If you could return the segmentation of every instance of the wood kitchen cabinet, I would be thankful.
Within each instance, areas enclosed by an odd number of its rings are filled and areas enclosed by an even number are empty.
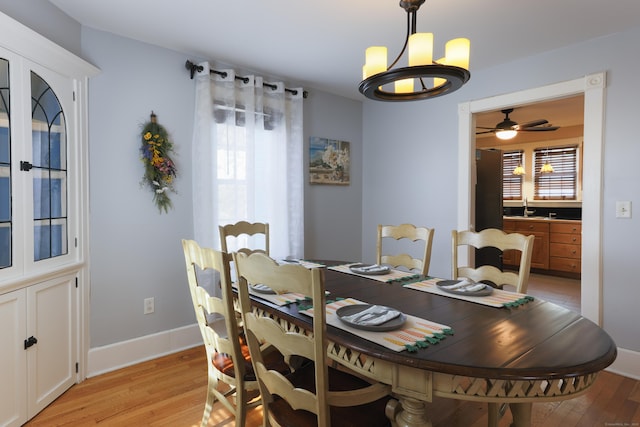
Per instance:
[[[581,271],[581,223],[550,223],[550,269],[556,271],[570,273],[580,276]]]
[[[549,226],[548,221],[539,221],[527,219],[519,220],[505,220],[503,222],[503,231],[508,233],[517,232],[526,235],[534,235],[534,241],[531,264],[531,268],[548,270],[549,266]],[[519,267],[521,252],[512,250],[503,252],[503,264],[508,267]]]
[[[579,278],[581,270],[581,222],[573,220],[521,219],[503,219],[503,230],[507,233],[515,232],[535,236],[531,267],[539,271]],[[506,268],[518,267],[520,262],[520,251],[504,251],[503,256],[503,263]]]

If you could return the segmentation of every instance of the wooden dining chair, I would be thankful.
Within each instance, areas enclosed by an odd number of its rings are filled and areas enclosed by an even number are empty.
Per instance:
[[[417,227],[411,224],[403,224],[399,225],[378,225],[377,242],[377,264],[387,264],[396,267],[402,266],[410,270],[417,270],[423,275],[428,275],[431,255],[431,251],[434,229],[423,227]],[[407,253],[403,253],[398,255],[389,255],[383,254],[383,239],[392,239],[396,240],[407,239],[415,242],[420,241],[424,242],[424,246],[421,258],[415,258]]]
[[[280,265],[268,256],[258,253],[249,256],[243,253],[233,253],[239,283],[239,295],[246,336],[260,388],[266,426],[272,425],[297,427],[362,426],[370,427],[387,426],[391,424],[385,415],[385,408],[390,399],[390,387],[380,383],[371,383],[344,371],[328,366],[327,348],[324,275],[322,269],[308,269],[300,265]],[[312,331],[285,329],[274,319],[254,312],[249,293],[249,286],[256,283],[266,285],[276,292],[296,292],[312,299],[314,308]],[[279,375],[266,366],[258,344],[263,341],[271,342],[287,358],[298,356],[312,361],[287,376]]]
[[[208,366],[208,391],[201,426],[207,425],[216,398],[236,417],[236,425],[241,426],[245,423],[247,406],[247,402],[251,397],[249,392],[258,390],[258,385],[251,362],[249,350],[236,322],[230,276],[230,255],[216,250],[200,247],[194,240],[182,240],[189,286],[196,317],[206,350]],[[222,294],[220,298],[212,296],[198,283],[207,271],[214,273],[210,276],[218,276]],[[265,358],[265,364],[282,373],[291,372],[279,353],[270,351]],[[223,382],[232,387],[226,392],[219,392],[219,382]],[[235,393],[235,407],[227,397]]]
[[[253,252],[260,252],[269,255],[270,246],[269,239],[269,224],[260,222],[252,223],[245,221],[240,221],[234,224],[220,225],[219,227],[219,231],[221,243],[221,248],[222,252],[231,253],[227,248],[228,244],[227,238],[231,237],[235,237],[237,242],[239,240],[240,236],[245,235],[248,237],[255,235],[263,235],[264,241],[264,246],[261,248],[253,248],[241,247],[235,250],[249,254]]]
[[[498,229],[486,229],[479,232],[452,230],[452,278],[456,279],[460,277],[468,278],[476,282],[486,282],[501,289],[504,285],[512,285],[517,293],[526,293],[530,271],[534,240],[534,235],[525,236],[519,233],[507,233]],[[512,250],[520,251],[520,263],[518,272],[506,271],[492,265],[482,265],[474,267],[468,266],[460,266],[458,262],[458,251],[460,246],[472,247],[478,249],[490,247],[501,251]],[[488,402],[488,427],[497,427],[500,418],[508,408],[508,404],[501,404]]]
[[[498,229],[486,229],[479,232],[469,231],[452,231],[452,278],[465,277],[477,282],[487,282],[496,287],[501,288],[505,285],[515,286],[515,292],[526,293],[530,271],[534,240],[534,236],[528,236],[518,233],[506,233]],[[512,250],[520,251],[520,264],[518,272],[505,271],[493,265],[467,266],[459,265],[458,253],[460,246],[473,247],[477,249],[489,247],[497,248],[501,251]]]

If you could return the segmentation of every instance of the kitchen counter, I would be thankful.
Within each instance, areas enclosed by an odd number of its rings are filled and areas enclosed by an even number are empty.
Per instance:
[[[519,220],[530,221],[548,221],[559,222],[580,223],[582,219],[565,219],[551,218],[543,216],[530,216],[526,217],[522,216],[503,216],[503,219],[516,220],[521,221]]]

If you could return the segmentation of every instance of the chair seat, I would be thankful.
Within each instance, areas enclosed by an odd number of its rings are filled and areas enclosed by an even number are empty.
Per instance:
[[[331,427],[385,427],[390,426],[390,421],[384,416],[386,404],[391,397],[387,396],[373,402],[357,406],[340,407],[330,406]],[[318,426],[315,414],[302,410],[293,410],[289,404],[283,399],[276,397],[270,408],[271,416],[283,427],[295,427]],[[348,373],[328,367],[329,379],[329,391],[342,391],[355,390],[369,386],[369,383]],[[313,363],[308,363],[288,376],[288,379],[296,386],[315,393],[314,368]]]
[[[278,351],[266,352],[264,356],[266,365],[284,375],[290,374],[291,370],[284,360],[283,356]],[[233,361],[228,355],[221,353],[215,353],[212,358],[212,362],[216,369],[228,376],[233,377],[235,376],[234,371]],[[246,344],[244,337],[241,337],[241,352],[244,360],[245,370],[244,381],[256,381],[256,376],[253,369],[251,358],[248,346]]]

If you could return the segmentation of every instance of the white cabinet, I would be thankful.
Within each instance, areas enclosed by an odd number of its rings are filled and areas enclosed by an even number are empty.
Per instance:
[[[67,275],[4,294],[0,296],[0,378],[0,426],[19,426],[35,415],[75,383],[77,354],[76,341],[76,323],[77,297],[76,276]]]
[[[88,132],[86,124],[88,107],[88,78],[100,72],[96,68],[4,14],[0,12],[0,426],[21,426],[77,381],[84,379],[89,341],[88,328],[88,277],[87,264],[89,253],[88,222]]]

